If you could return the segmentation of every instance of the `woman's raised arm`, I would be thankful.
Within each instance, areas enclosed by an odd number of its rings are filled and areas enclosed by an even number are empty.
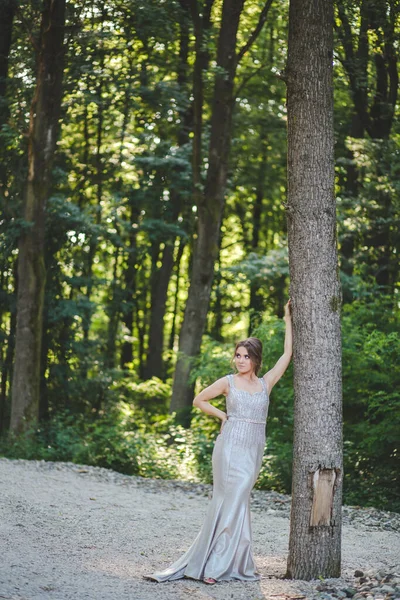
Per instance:
[[[284,374],[290,362],[292,354],[292,347],[293,343],[292,338],[292,322],[290,300],[285,305],[284,319],[286,326],[285,334],[284,351],[283,355],[279,359],[273,368],[268,371],[264,376],[267,387],[268,395],[274,386]]]

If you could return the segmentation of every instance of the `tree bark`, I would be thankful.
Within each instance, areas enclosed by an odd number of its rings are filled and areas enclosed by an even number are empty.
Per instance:
[[[181,239],[178,249],[174,267],[176,272],[176,284],[174,294],[174,305],[172,317],[171,331],[170,332],[168,349],[172,352],[174,348],[176,332],[176,323],[178,315],[179,299],[179,295],[180,267],[184,249],[185,247],[185,242]]]
[[[136,282],[137,268],[136,270],[137,252],[137,225],[140,214],[140,208],[133,195],[129,195],[130,215],[130,220],[131,226],[129,230],[126,265],[124,269],[122,278],[124,282],[124,288],[122,294],[122,320],[128,332],[128,339],[125,339],[122,345],[120,367],[125,369],[128,364],[132,363],[133,359],[134,310],[137,311],[134,300],[137,286]]]
[[[4,359],[1,370],[0,397],[0,436],[8,429],[10,418],[10,407],[7,399],[9,396],[9,390],[7,390],[7,386],[8,382],[11,382],[12,376],[12,364],[15,342],[16,316],[15,310],[12,307],[10,317],[10,329],[6,346]]]
[[[15,432],[22,431],[38,419],[39,409],[40,364],[44,294],[46,277],[44,259],[45,207],[51,184],[51,171],[58,135],[62,93],[64,50],[65,0],[45,0],[42,12],[37,82],[30,115],[28,165],[29,169],[25,193],[24,219],[31,224],[19,240],[17,317],[15,359],[12,390],[11,430]]]
[[[11,46],[13,21],[17,5],[16,0],[3,0],[0,5],[0,129],[8,120],[9,113],[8,104],[6,96],[7,90],[8,71],[10,50]]]
[[[258,173],[255,198],[253,209],[251,251],[256,252],[258,248],[260,236],[262,207],[265,190],[265,183],[268,159],[267,151],[268,143],[267,133],[264,129],[264,125],[260,135],[261,157]],[[260,316],[263,306],[263,302],[259,293],[259,284],[255,281],[251,281],[250,286],[250,300],[248,309],[250,317],[248,335],[251,336],[256,326],[259,324]]]
[[[194,249],[191,281],[184,318],[180,334],[179,353],[174,376],[173,390],[170,407],[170,413],[176,412],[176,421],[187,427],[190,425],[190,418],[193,396],[193,384],[188,383],[192,359],[199,351],[206,320],[214,271],[214,265],[218,255],[220,227],[223,209],[230,146],[233,103],[233,83],[237,65],[236,48],[236,41],[240,15],[244,4],[244,0],[224,0],[221,25],[218,43],[217,62],[220,72],[216,75],[212,107],[211,130],[208,161],[209,165],[204,193],[198,196],[198,231]]]
[[[333,40],[333,0],[291,0],[289,15],[289,38],[287,71],[288,113],[288,202],[287,206],[289,254],[294,333],[294,388],[295,392],[292,503],[287,577],[307,580],[320,577],[338,577],[340,573],[341,551],[341,503],[343,474],[342,459],[342,413],[340,317],[341,295],[337,258],[336,227],[336,209],[334,191],[333,81],[332,74]]]
[[[9,115],[9,106],[7,94],[8,78],[9,58],[12,40],[12,36],[13,22],[17,4],[16,0],[3,0],[0,4],[0,132],[4,124],[8,123]],[[7,181],[8,177],[7,168],[7,162],[2,159],[0,162],[0,196],[3,203],[6,204],[5,199],[7,195]]]
[[[164,375],[163,353],[164,347],[164,320],[166,309],[166,305],[168,288],[174,265],[174,248],[171,242],[167,242],[164,247],[162,258],[162,267],[157,270],[157,274],[156,283],[151,305],[151,309],[149,333],[149,340],[146,365],[144,371],[144,378],[149,379],[154,376],[162,379]]]

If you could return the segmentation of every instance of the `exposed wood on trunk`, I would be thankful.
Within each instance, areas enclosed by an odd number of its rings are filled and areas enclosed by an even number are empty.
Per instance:
[[[313,499],[310,522],[310,526],[332,525],[331,517],[332,517],[333,502],[334,486],[336,478],[336,471],[333,469],[317,469],[312,475]]]

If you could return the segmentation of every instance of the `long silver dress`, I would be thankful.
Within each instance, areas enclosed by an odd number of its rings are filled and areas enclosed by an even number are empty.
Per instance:
[[[233,375],[227,375],[230,389],[226,399],[227,413],[228,418],[215,443],[212,456],[213,478],[213,494],[201,529],[191,546],[180,558],[164,570],[155,572],[144,578],[162,582],[187,577],[200,580],[211,577],[219,581],[233,579],[247,581],[260,580],[260,575],[256,570],[252,550],[252,536],[250,506],[250,495],[261,468],[266,438],[266,421],[268,412],[269,400],[264,379],[260,378],[262,390],[253,394],[235,387]]]

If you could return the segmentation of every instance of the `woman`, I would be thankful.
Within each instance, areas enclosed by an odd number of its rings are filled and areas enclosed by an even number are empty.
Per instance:
[[[262,345],[259,339],[251,337],[236,344],[234,358],[237,374],[225,376],[212,384],[195,397],[193,404],[204,412],[221,420],[220,432],[215,443],[212,457],[213,477],[213,495],[202,528],[188,550],[175,562],[163,571],[156,572],[145,578],[162,582],[186,577],[201,580],[211,585],[219,581],[236,579],[246,581],[260,580],[260,574],[256,571],[252,551],[252,536],[250,512],[250,493],[257,479],[261,467],[265,444],[265,428],[271,390],[285,372],[290,362],[292,353],[292,326],[290,300],[285,307],[284,318],[286,325],[284,352],[273,368],[260,378],[256,377],[261,366]],[[210,404],[210,400],[222,395],[226,395],[227,414]]]

